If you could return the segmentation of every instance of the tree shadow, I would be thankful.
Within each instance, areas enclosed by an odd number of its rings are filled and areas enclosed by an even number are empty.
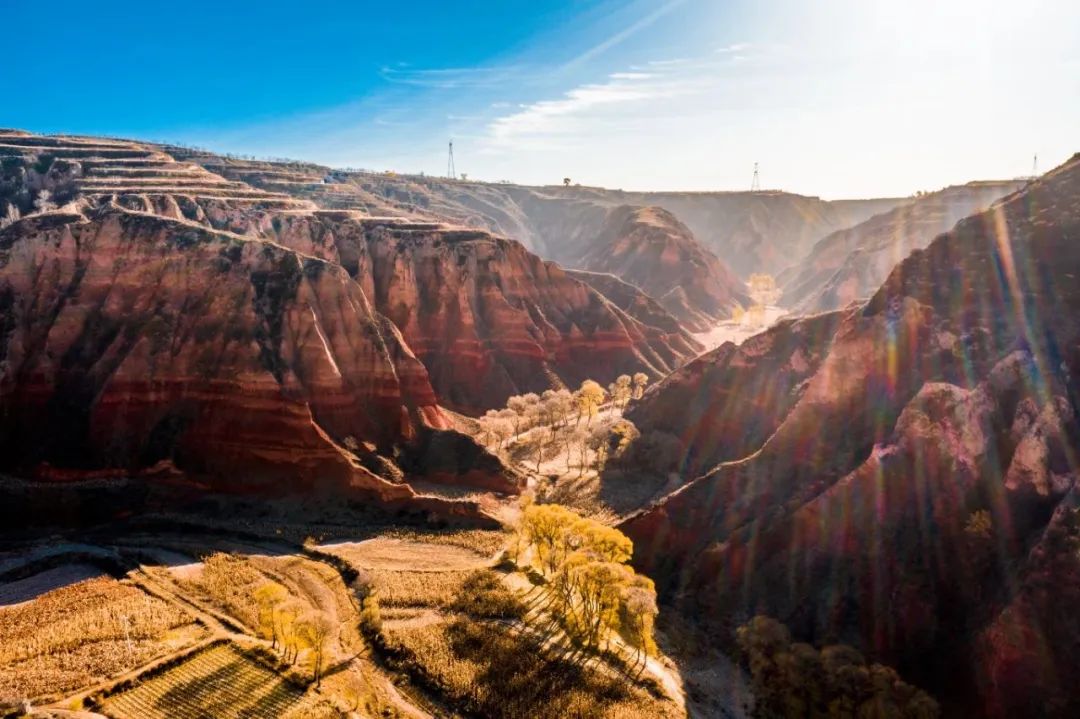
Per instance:
[[[513,633],[487,623],[480,623],[461,618],[450,623],[446,631],[451,648],[457,658],[469,661],[480,667],[475,684],[482,688],[470,700],[478,714],[495,718],[532,717],[539,719],[553,719],[572,716],[586,716],[607,705],[629,698],[628,689],[617,679],[603,676],[574,660],[580,653],[572,652],[556,656],[540,648],[534,639],[521,632]]]

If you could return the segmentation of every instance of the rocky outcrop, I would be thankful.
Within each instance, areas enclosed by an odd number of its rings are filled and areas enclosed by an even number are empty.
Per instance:
[[[302,216],[283,222],[274,236],[282,244],[338,262],[351,273],[380,311],[391,320],[428,369],[441,403],[470,414],[503,405],[510,395],[578,384],[589,378],[608,383],[620,374],[642,371],[654,377],[662,376],[690,356],[674,341],[637,320],[554,263],[542,261],[518,243],[475,230],[452,229],[437,224],[351,216],[346,213],[319,212],[314,221]]]
[[[951,187],[922,196],[852,227],[833,233],[817,242],[808,255],[785,273],[782,304],[804,314],[841,308],[856,300],[865,299],[877,289],[895,266],[914,250],[924,248],[938,235],[952,228],[960,219],[986,209],[995,201],[1023,186],[1024,181],[986,181]]]
[[[781,617],[803,638],[853,641],[937,693],[948,712],[1012,717],[1022,707],[1040,706],[1044,715],[1071,716],[1080,704],[1080,691],[1058,668],[1075,664],[1080,632],[1073,622],[1062,622],[1045,582],[1053,575],[1055,597],[1080,593],[1076,569],[1080,516],[1076,512],[1077,389],[1080,384],[1080,291],[1074,279],[1080,265],[1080,161],[1078,157],[984,213],[967,219],[898,266],[866,305],[844,315],[794,404],[760,446],[684,486],[621,526],[635,541],[635,562],[658,577],[698,615],[728,626],[758,611]],[[719,395],[713,414],[738,412]]]
[[[749,304],[745,287],[718,258],[699,244],[685,225],[667,211],[656,207],[621,206],[611,210],[599,234],[575,265],[591,271],[613,274],[642,289],[691,331],[704,332],[731,315],[733,308]]]

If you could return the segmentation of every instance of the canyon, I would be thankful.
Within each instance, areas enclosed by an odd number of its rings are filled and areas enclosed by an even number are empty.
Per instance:
[[[0,468],[11,503],[0,517],[24,530],[39,518],[77,526],[189,509],[204,522],[239,500],[287,525],[272,507],[328,513],[337,532],[357,521],[517,529],[529,507],[563,503],[633,540],[633,568],[656,581],[662,606],[729,654],[738,629],[762,613],[777,618],[799,642],[852,645],[934,695],[946,713],[1007,717],[1046,697],[1067,716],[1080,702],[1071,684],[1048,667],[1076,664],[1077,634],[1056,597],[1080,596],[1080,530],[1073,449],[1079,441],[1076,364],[1080,359],[1075,241],[1080,232],[1080,157],[1035,180],[971,183],[905,199],[828,201],[785,193],[644,193],[573,186],[533,187],[341,170],[309,163],[242,159],[174,145],[0,130],[0,296]],[[701,340],[767,305],[784,318],[713,348]],[[684,709],[694,697],[665,668],[644,663],[667,697]],[[426,614],[389,620],[401,630],[428,621]],[[761,298],[774,275],[781,308]],[[335,565],[304,536],[309,556]],[[492,539],[508,554],[512,539]]]

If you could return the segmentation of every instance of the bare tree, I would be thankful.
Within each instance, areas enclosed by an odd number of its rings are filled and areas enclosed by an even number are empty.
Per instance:
[[[21,213],[17,206],[13,203],[9,205],[5,214],[0,220],[0,229],[3,229],[17,222],[21,217]]]

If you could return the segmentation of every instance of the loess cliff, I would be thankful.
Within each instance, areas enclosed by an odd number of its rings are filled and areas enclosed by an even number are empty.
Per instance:
[[[387,503],[450,514],[475,512],[468,504],[417,496],[405,481],[418,471],[426,479],[515,492],[520,479],[465,436],[455,440],[427,370],[395,324],[377,309],[365,287],[328,252],[308,252],[313,231],[324,245],[350,217],[317,216],[312,202],[225,179],[196,164],[180,162],[152,145],[92,138],[46,137],[8,130],[0,133],[0,205],[23,216],[0,230],[0,433],[3,471],[48,480],[151,474],[236,491],[346,490]],[[453,460],[431,454],[452,451]]]
[[[388,499],[409,496],[408,488],[377,479],[342,447],[348,438],[380,448],[409,438],[420,424],[446,426],[425,370],[390,324],[375,313],[361,290],[340,267],[264,242],[255,242],[178,221],[105,206],[83,214],[54,213],[26,218],[0,233],[0,304],[5,309],[0,341],[0,402],[5,470],[46,477],[66,469],[138,471],[166,461],[195,474],[227,479],[232,485],[288,483],[284,489],[308,489],[321,482],[370,488]]]
[[[330,259],[346,268],[372,299],[378,311],[391,320],[428,369],[441,402],[458,410],[474,413],[503,405],[510,395],[562,386],[575,387],[588,377],[608,383],[620,374],[642,371],[659,378],[690,357],[695,349],[675,333],[672,337],[643,324],[592,287],[551,262],[545,262],[518,243],[475,230],[449,229],[437,224],[363,217],[346,212],[316,212],[314,218],[296,217],[282,221],[273,234],[279,243]]]

